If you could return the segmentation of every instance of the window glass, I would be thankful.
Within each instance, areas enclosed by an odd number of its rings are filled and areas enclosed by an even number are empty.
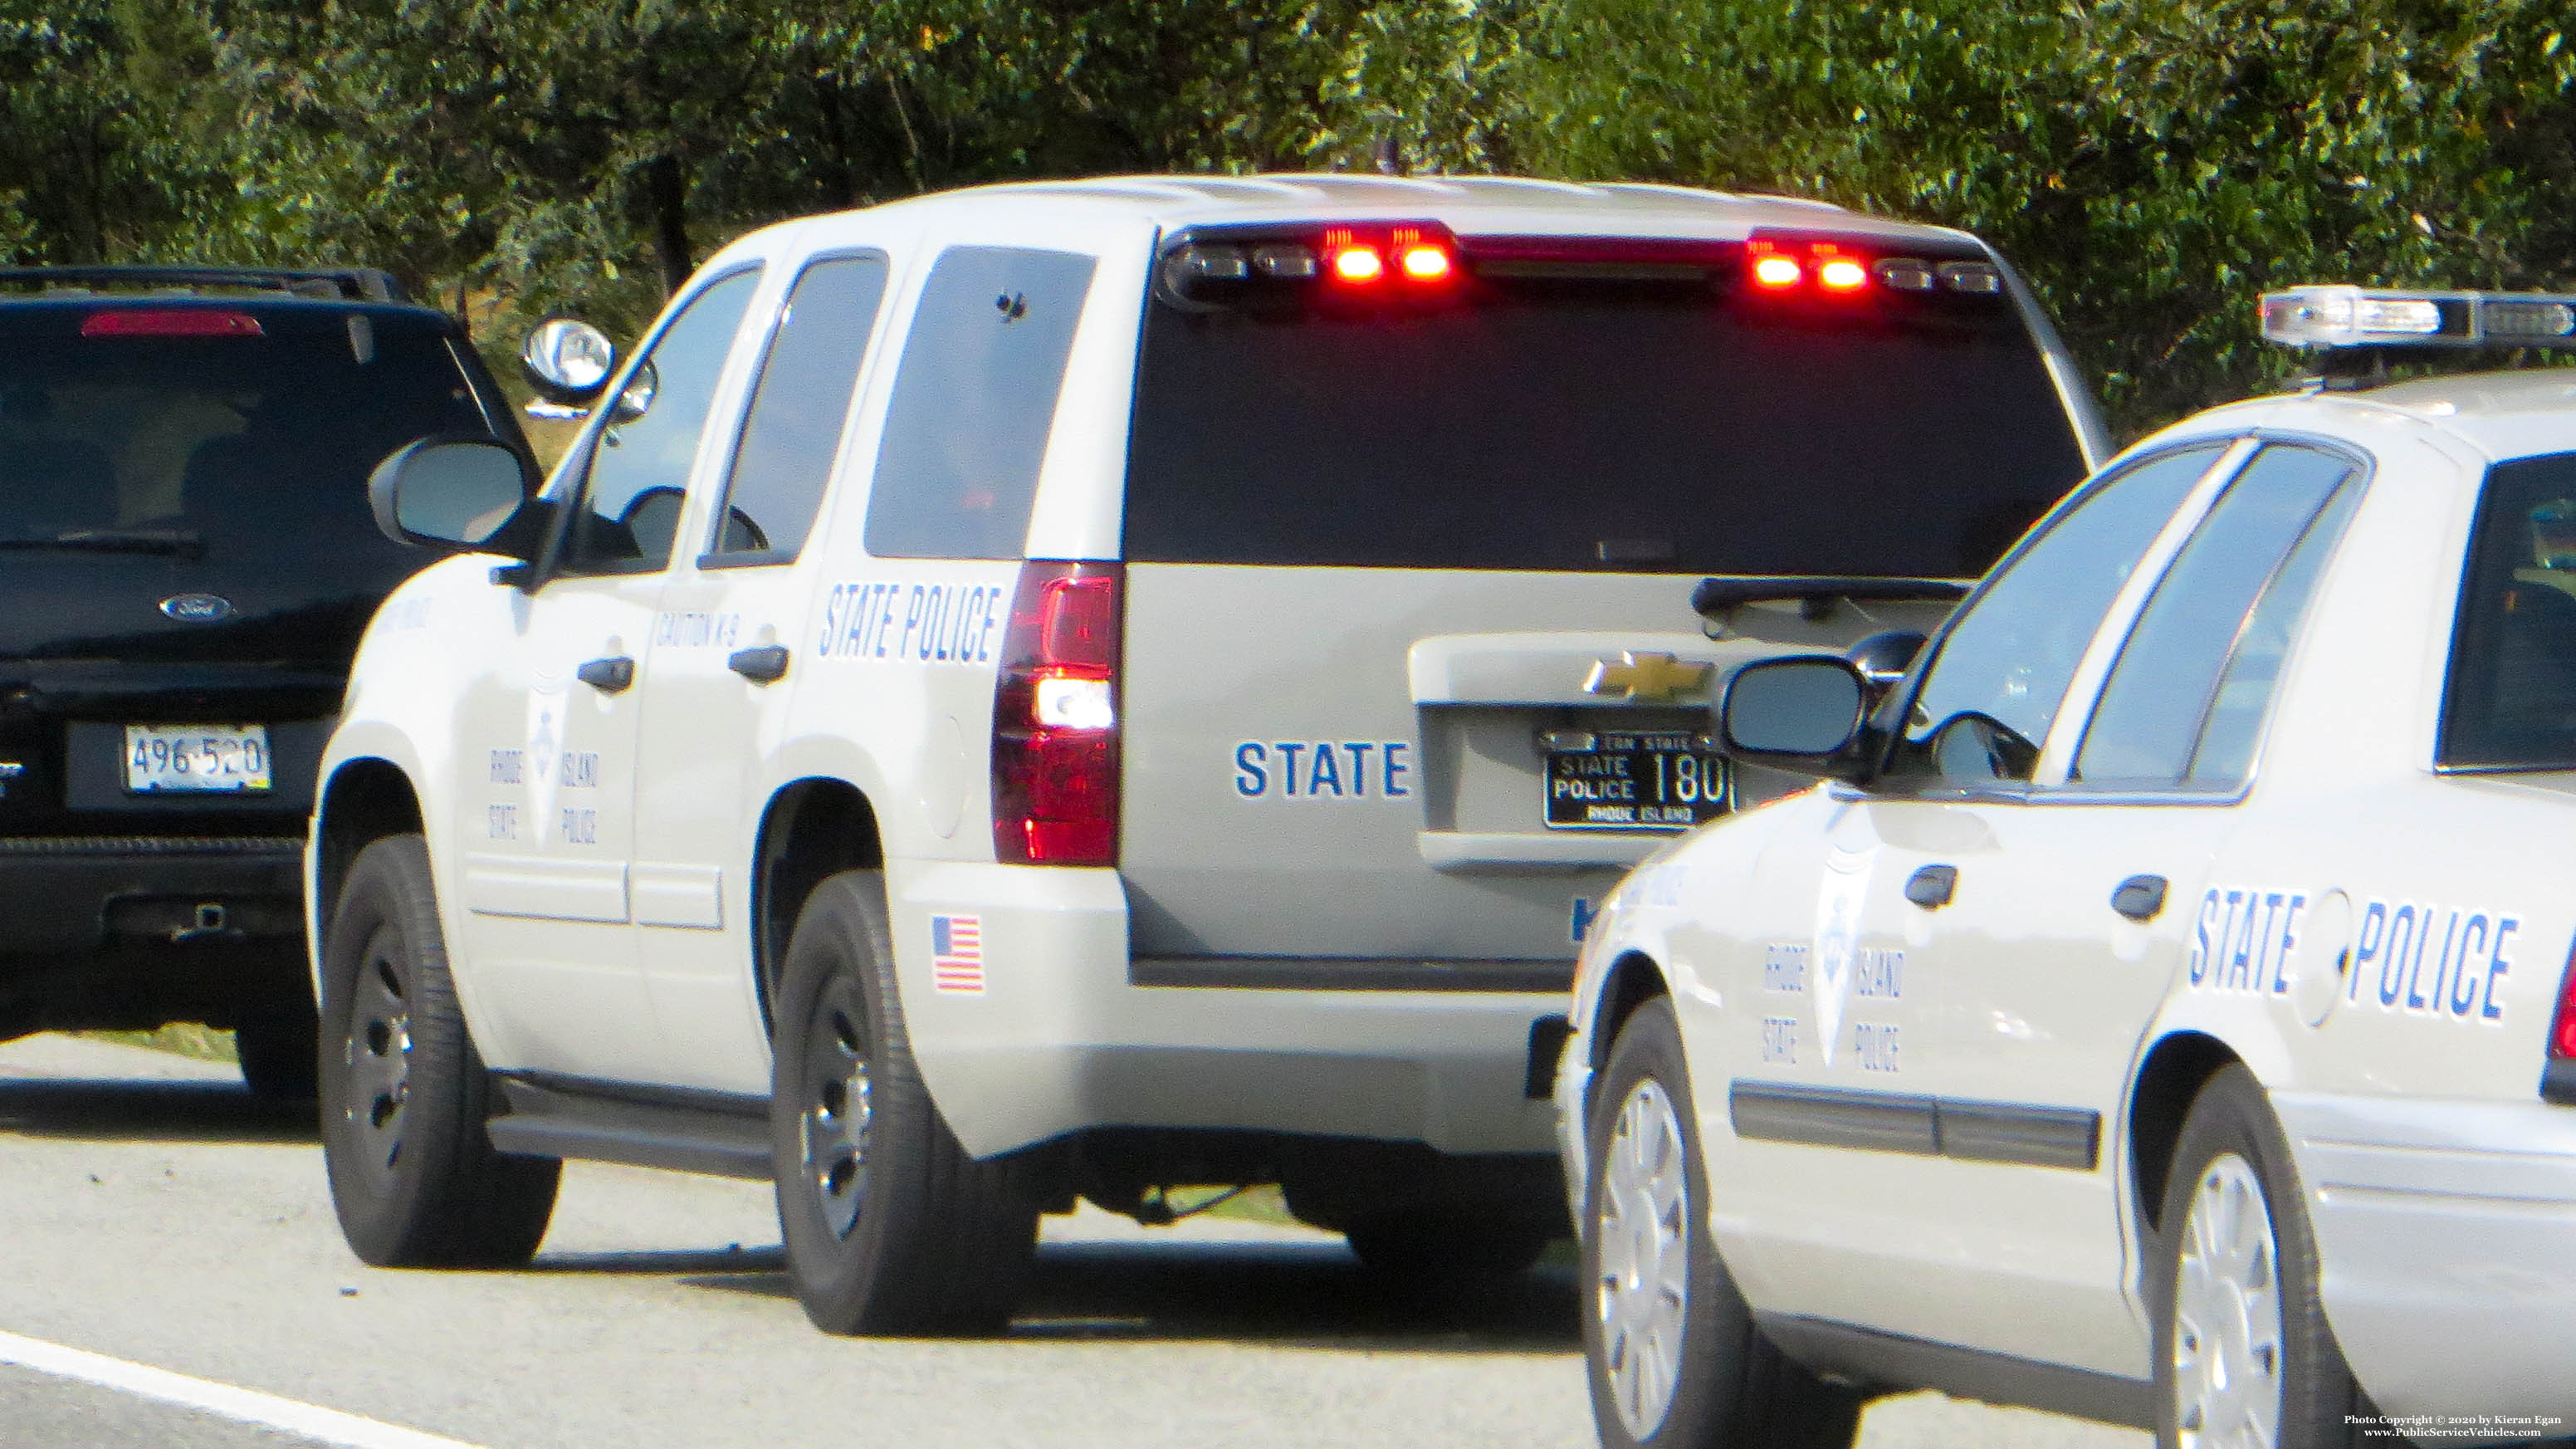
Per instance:
[[[645,572],[666,567],[679,521],[685,490],[721,369],[757,283],[758,270],[746,270],[721,279],[698,293],[660,334],[620,395],[599,403],[616,411],[591,450],[587,472],[558,568],[565,573]]]
[[[2086,732],[2074,775],[2089,785],[2111,787],[2221,787],[2241,782],[2250,765],[2253,742],[2288,642],[2341,521],[2321,513],[2355,470],[2344,458],[2307,448],[2279,445],[2265,447],[2230,484],[2156,587],[2124,645]]]
[[[2438,759],[2445,767],[2576,767],[2576,452],[2512,461],[2491,467],[2485,484],[2458,607]]]
[[[2215,444],[2156,455],[2097,485],[2014,559],[1949,631],[1914,700],[1890,768],[1890,776],[1943,779],[1965,784],[2027,778],[2078,664],[2109,606],[2173,511],[2222,450]]]
[[[1148,306],[1131,435],[1124,554],[1131,561],[1431,568],[1978,577],[2086,472],[2069,413],[2018,310],[1904,326],[1872,307],[1843,320],[1766,316],[1712,297],[1707,286],[1559,276],[1515,280],[1479,274],[1451,307],[1184,310],[1161,298]]]
[[[859,370],[885,286],[888,265],[882,256],[831,257],[813,262],[798,276],[769,344],[733,463],[713,554],[790,561],[798,554],[819,507],[844,430]]]
[[[941,254],[927,281],[900,363],[874,479],[865,531],[867,551],[879,557],[1017,558],[1024,550],[1028,519],[1073,336],[1095,265],[1091,258],[1061,252],[956,246]]]

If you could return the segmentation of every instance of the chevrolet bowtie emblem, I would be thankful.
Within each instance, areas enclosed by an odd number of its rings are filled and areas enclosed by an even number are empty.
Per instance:
[[[1630,702],[1670,702],[1685,693],[1703,689],[1713,669],[1709,662],[1677,660],[1672,654],[1623,652],[1618,661],[1595,661],[1581,687],[1586,694],[1606,696],[1617,695]]]

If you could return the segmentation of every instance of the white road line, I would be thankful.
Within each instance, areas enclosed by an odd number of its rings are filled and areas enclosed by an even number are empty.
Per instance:
[[[166,1370],[0,1331],[0,1363],[81,1381],[292,1434],[319,1443],[353,1449],[477,1449],[470,1444],[252,1390],[190,1377]]]

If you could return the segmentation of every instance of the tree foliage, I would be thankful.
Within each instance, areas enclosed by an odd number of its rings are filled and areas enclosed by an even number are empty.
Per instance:
[[[633,328],[712,247],[762,221],[967,183],[1100,172],[1367,168],[1393,152],[1414,168],[1656,180],[1803,195],[1979,231],[2025,267],[2129,428],[2265,383],[2282,363],[2254,343],[2250,299],[2262,287],[2320,278],[2501,286],[2576,285],[2576,61],[2562,0],[2057,0],[2052,8],[1953,0],[1408,0],[158,0],[0,0],[0,258],[59,261],[191,256],[384,264],[426,296],[499,300],[507,321],[566,307]]]

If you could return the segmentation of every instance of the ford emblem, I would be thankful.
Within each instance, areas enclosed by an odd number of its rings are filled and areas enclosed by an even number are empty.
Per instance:
[[[204,593],[187,593],[165,599],[158,604],[159,611],[169,618],[184,622],[214,622],[230,617],[235,612],[232,603],[221,597]]]

